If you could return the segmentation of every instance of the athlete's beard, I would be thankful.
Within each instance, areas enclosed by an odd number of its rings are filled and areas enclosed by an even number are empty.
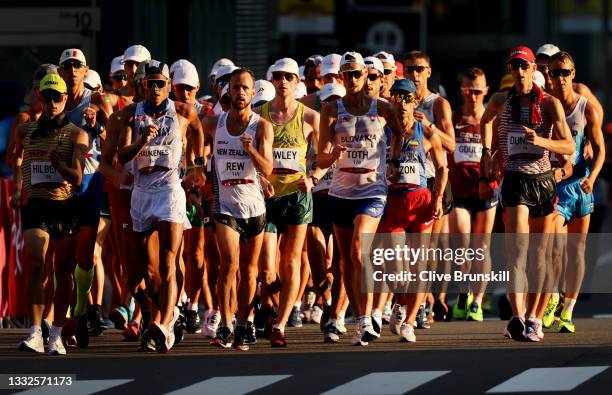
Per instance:
[[[233,101],[232,100],[231,107],[234,109],[240,111],[248,107],[251,103],[245,101],[243,106],[241,106],[237,103]]]

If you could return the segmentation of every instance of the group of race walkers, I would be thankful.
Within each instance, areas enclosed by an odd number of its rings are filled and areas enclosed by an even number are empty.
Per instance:
[[[101,317],[105,275],[111,279],[113,308],[109,317],[128,341],[139,342],[139,350],[166,353],[183,339],[184,332],[207,335],[214,346],[243,350],[265,337],[273,347],[287,347],[286,327],[301,327],[303,322],[319,322],[324,342],[336,344],[347,331],[345,318],[349,305],[357,325],[350,344],[365,346],[379,338],[386,322],[401,341],[416,342],[415,328],[430,328],[431,318],[482,321],[486,282],[466,284],[452,309],[446,304],[446,292],[432,293],[422,286],[400,293],[363,292],[362,249],[370,233],[418,233],[426,243],[443,242],[443,233],[470,235],[465,242],[477,246],[489,244],[499,206],[507,233],[536,235],[542,242],[529,250],[520,240],[509,246],[508,262],[515,282],[531,273],[528,293],[517,287],[507,295],[513,313],[503,333],[514,340],[539,341],[545,336],[541,328],[556,325],[559,332],[575,332],[572,314],[584,272],[584,238],[563,245],[542,235],[568,233],[587,234],[593,205],[592,190],[604,162],[605,152],[602,130],[603,108],[585,85],[573,82],[576,72],[572,55],[548,43],[534,54],[527,46],[513,48],[507,58],[510,86],[490,96],[485,72],[475,66],[464,71],[461,86],[463,105],[453,110],[447,100],[427,87],[432,72],[430,58],[421,51],[410,51],[398,63],[391,54],[382,51],[365,58],[357,52],[310,56],[301,68],[295,60],[283,57],[270,66],[265,80],[257,80],[249,69],[220,58],[208,74],[215,96],[199,98],[200,80],[195,66],[184,58],[169,65],[154,59],[143,45],[133,45],[111,63],[112,91],[103,91],[100,76],[89,68],[83,51],[69,48],[60,54],[59,65],[43,64],[35,72],[29,109],[16,117],[9,158],[14,168],[13,208],[21,211],[32,328],[19,349],[39,353],[66,354],[66,346],[87,347],[91,336],[100,335],[107,325]],[[485,257],[462,270],[486,272],[491,257]]]

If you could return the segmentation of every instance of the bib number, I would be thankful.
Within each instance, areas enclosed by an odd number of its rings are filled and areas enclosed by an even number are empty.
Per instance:
[[[471,162],[472,163],[479,163],[481,159],[482,153],[482,145],[478,143],[458,143],[454,152],[454,159],[455,163]]]
[[[420,185],[420,179],[419,168],[418,164],[414,163],[409,163],[403,162],[405,163],[400,163],[399,169],[400,177],[398,183],[401,184]]]
[[[51,162],[45,161],[40,161],[38,162],[31,162],[30,168],[31,172],[31,185],[35,185],[45,183],[64,183],[66,182],[64,178],[53,166]]]
[[[223,185],[245,183],[251,183],[255,181],[256,174],[250,158],[246,159],[234,158],[228,159],[220,159],[216,160],[220,180]]]
[[[153,167],[157,166],[166,168],[170,168],[170,147],[163,145],[152,145],[150,146],[144,146],[138,154],[136,160],[139,170]]]
[[[300,166],[299,158],[300,150],[299,148],[273,148],[273,169],[274,173],[294,173],[298,172],[303,171]]]
[[[542,155],[544,152],[543,148],[534,146],[534,145],[527,143],[525,134],[520,132],[508,132],[508,152],[509,156],[517,155],[522,154],[531,154]]]

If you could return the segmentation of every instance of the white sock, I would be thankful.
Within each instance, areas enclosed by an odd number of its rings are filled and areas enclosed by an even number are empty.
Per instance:
[[[373,309],[372,312],[372,317],[374,317],[378,319],[380,319],[382,317],[382,313],[381,311],[377,309]]]
[[[337,318],[339,320],[344,321],[346,312],[345,310],[342,310],[338,313]]]
[[[482,304],[482,302],[483,296],[481,295],[477,296],[474,296],[473,303],[475,303],[479,306],[483,305]]]
[[[327,323],[329,325],[331,325],[336,326],[337,322],[337,320],[335,319],[330,318]]]
[[[252,314],[248,316],[247,321],[253,323],[254,321],[254,315]]]
[[[302,305],[301,301],[298,301],[294,303],[294,307],[298,309],[302,308],[301,307],[301,303]]]
[[[331,306],[332,304],[332,298],[330,297],[329,299],[325,300],[325,304],[328,306]]]
[[[198,302],[193,303],[189,302],[188,305],[188,310],[191,311],[198,311]]]
[[[576,299],[572,299],[568,297],[564,298],[564,306],[562,312],[564,316],[568,316],[570,318],[572,317],[573,311],[574,308],[576,303]]]
[[[234,331],[234,325],[231,323],[229,323],[225,325],[233,334]]]
[[[61,336],[61,327],[54,326],[52,325],[50,329],[50,336],[59,337]]]

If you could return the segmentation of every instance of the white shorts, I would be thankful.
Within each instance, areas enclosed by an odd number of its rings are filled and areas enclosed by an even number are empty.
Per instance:
[[[133,221],[133,231],[138,232],[144,232],[151,229],[159,222],[168,222],[184,224],[188,219],[186,215],[186,195],[180,184],[178,184],[170,189],[162,191],[146,192],[135,188],[132,193],[130,213]]]

